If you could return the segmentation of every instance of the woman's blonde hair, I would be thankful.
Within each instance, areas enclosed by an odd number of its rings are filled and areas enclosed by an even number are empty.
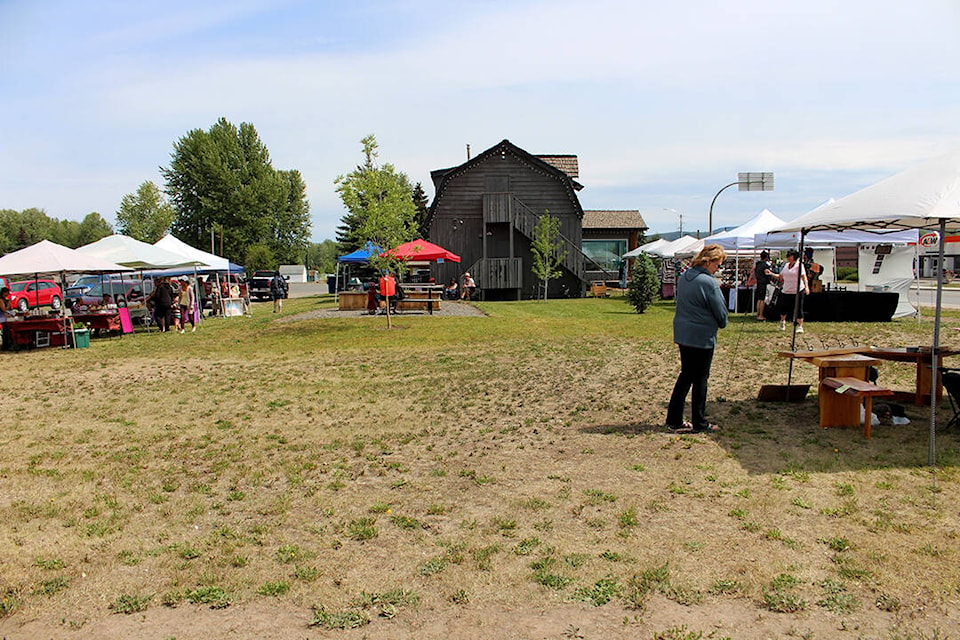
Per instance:
[[[718,260],[722,263],[726,258],[726,254],[722,247],[718,244],[712,244],[704,247],[692,260],[692,267],[703,266],[709,262]]]

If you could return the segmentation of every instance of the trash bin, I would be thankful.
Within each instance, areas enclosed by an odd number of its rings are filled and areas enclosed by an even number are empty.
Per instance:
[[[332,294],[337,292],[337,277],[334,275],[327,275],[327,281],[328,293]]]

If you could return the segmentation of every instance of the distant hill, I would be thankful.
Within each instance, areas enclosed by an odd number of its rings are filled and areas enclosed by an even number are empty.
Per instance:
[[[649,240],[651,238],[655,235],[664,240],[671,241],[678,239],[681,234],[679,231],[666,232],[657,234],[656,232],[648,231],[645,237]],[[715,233],[736,228],[735,226],[728,226],[720,229],[716,229]],[[696,231],[685,231],[682,235],[696,235]]]

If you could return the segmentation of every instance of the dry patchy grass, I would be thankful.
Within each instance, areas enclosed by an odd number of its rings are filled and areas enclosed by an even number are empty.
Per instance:
[[[926,468],[927,412],[910,406],[908,427],[879,427],[869,442],[855,429],[818,430],[815,398],[794,406],[754,401],[760,382],[786,383],[788,363],[773,354],[790,343],[773,325],[738,318],[721,334],[711,384],[710,416],[724,428],[717,436],[676,436],[661,427],[678,360],[670,338],[671,305],[663,303],[639,317],[617,299],[488,304],[484,318],[399,317],[389,332],[378,319],[329,319],[276,323],[268,312],[251,319],[211,319],[196,335],[153,334],[94,341],[90,349],[5,354],[0,455],[2,538],[0,542],[0,627],[51,618],[74,631],[107,615],[192,604],[223,608],[267,599],[312,611],[315,630],[362,627],[371,621],[467,607],[622,607],[637,623],[656,601],[723,611],[724,603],[748,604],[760,615],[820,611],[841,619],[878,620],[885,637],[929,637],[957,621],[954,606],[959,593],[957,435],[939,436],[937,469]],[[932,323],[909,320],[877,325],[811,323],[803,338],[807,344],[925,344]],[[884,363],[884,382],[901,387],[912,385],[913,371]],[[284,316],[330,304],[326,299],[289,300]],[[815,383],[816,370],[803,364],[794,367],[793,381]]]

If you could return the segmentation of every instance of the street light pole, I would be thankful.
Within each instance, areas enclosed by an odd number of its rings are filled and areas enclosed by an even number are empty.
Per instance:
[[[739,184],[739,191],[770,191],[774,190],[773,172],[740,172],[738,175],[738,180],[726,185],[719,190],[711,201],[708,221],[709,231],[708,235],[713,235],[712,215],[714,204],[721,193],[728,188]]]
[[[672,208],[668,208],[664,207],[663,210],[672,212],[678,214],[679,224],[679,233],[681,238],[683,235],[683,225],[682,216],[683,216],[682,212],[676,209]]]

